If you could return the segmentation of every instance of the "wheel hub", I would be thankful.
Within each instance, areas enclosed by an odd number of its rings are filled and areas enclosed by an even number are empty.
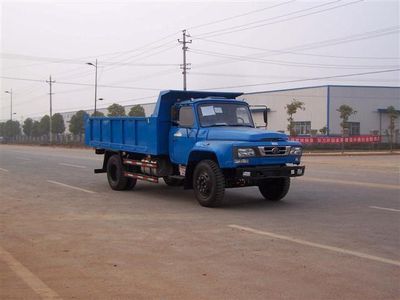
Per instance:
[[[206,172],[202,172],[198,177],[196,182],[198,191],[204,196],[208,196],[210,193],[210,181],[211,181],[209,176]]]

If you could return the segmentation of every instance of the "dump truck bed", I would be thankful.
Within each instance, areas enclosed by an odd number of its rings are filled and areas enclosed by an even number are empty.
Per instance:
[[[223,97],[233,99],[243,93],[181,91],[168,90],[160,93],[154,112],[150,117],[88,117],[85,121],[85,141],[86,145],[96,148],[117,151],[122,151],[153,155],[169,155],[169,132],[171,124],[171,107],[177,102],[186,100],[210,97]]]
[[[168,154],[168,148],[163,145],[163,139],[161,139],[159,133],[163,130],[158,125],[160,124],[155,117],[150,117],[146,118],[142,117],[93,117],[86,120],[86,144],[95,148],[132,152],[155,155]],[[164,144],[168,146],[167,141]],[[168,132],[166,136],[168,139]]]

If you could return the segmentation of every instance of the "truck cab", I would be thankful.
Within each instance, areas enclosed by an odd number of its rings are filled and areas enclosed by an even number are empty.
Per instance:
[[[167,91],[161,93],[153,115],[147,118],[120,117],[116,118],[92,117],[87,122],[88,144],[96,147],[96,153],[105,154],[103,169],[97,169],[96,173],[107,172],[110,186],[115,189],[133,188],[138,178],[156,183],[160,177],[170,186],[182,186],[186,189],[193,189],[200,204],[204,206],[218,206],[223,201],[225,188],[257,186],[266,200],[277,201],[281,199],[289,192],[290,178],[304,175],[305,167],[300,165],[302,152],[302,147],[299,142],[289,141],[285,134],[255,127],[248,103],[237,98],[241,93],[226,93],[186,91]],[[267,122],[267,111],[264,111],[264,121]],[[109,138],[104,132],[110,132]],[[120,177],[123,182],[118,184]]]

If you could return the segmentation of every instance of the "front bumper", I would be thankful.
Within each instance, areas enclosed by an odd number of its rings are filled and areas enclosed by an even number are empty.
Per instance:
[[[236,169],[236,177],[245,179],[256,180],[269,178],[286,177],[298,177],[304,175],[305,170],[305,166],[264,166],[260,167],[240,167]]]

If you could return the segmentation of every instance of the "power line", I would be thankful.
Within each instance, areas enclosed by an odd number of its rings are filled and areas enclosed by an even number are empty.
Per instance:
[[[134,79],[125,80],[123,81],[119,81],[111,83],[111,85],[123,83],[128,82],[134,82],[138,81],[159,76],[167,75],[172,73],[176,73],[176,68],[166,70],[151,74],[147,76],[141,76]],[[87,90],[93,86],[88,85],[83,87],[70,90],[60,91],[57,92],[57,94],[64,94],[80,92],[86,90]],[[28,103],[32,103],[34,99],[35,100],[43,100],[43,98],[46,94],[41,93],[41,94],[35,96],[27,101],[19,102],[13,106],[19,106]]]
[[[106,102],[106,104],[119,103],[129,102],[143,100],[153,98],[153,99],[157,99],[158,95],[151,95],[153,96],[148,96],[135,98],[119,101],[110,102]],[[90,111],[94,108],[90,107],[84,107],[86,108],[78,107],[73,107],[69,108],[65,108],[58,112],[61,113],[75,112],[79,110]],[[31,113],[33,114],[28,114],[25,116],[38,116],[42,115],[46,113],[46,111],[42,111],[43,112]],[[101,107],[103,108],[99,108],[99,110],[106,109],[108,108],[106,107]],[[136,103],[132,103],[130,104],[126,104],[129,105],[133,105]]]
[[[104,68],[108,71],[112,69],[118,68],[124,66],[124,65],[128,65],[135,61],[146,59],[146,58],[151,57],[160,53],[162,53],[170,50],[171,49],[176,47],[175,43],[174,45],[167,47],[163,47],[166,45],[162,45],[162,46],[164,49],[151,53],[154,50],[161,47],[157,47],[149,51],[145,51],[141,53],[135,55],[128,58],[125,63],[123,62],[118,65],[116,64]],[[179,64],[164,64],[164,66],[179,66]],[[169,45],[172,42],[168,42]],[[146,55],[142,57],[140,57],[142,55]],[[135,60],[131,60],[134,58],[136,58]]]
[[[396,68],[398,69],[394,69],[377,71],[358,73],[347,74],[339,75],[327,76],[310,78],[306,79],[298,79],[285,81],[281,81],[262,83],[250,84],[233,86],[215,87],[203,89],[200,90],[209,90],[224,89],[237,88],[248,87],[261,86],[277,84],[288,83],[307,81],[321,80],[335,78],[342,78],[356,76],[361,76],[366,75],[377,74],[393,72],[399,72],[400,68]]]
[[[281,49],[278,51],[306,50],[307,50],[341,44],[353,42],[361,40],[369,39],[394,33],[394,31],[398,33],[399,27],[397,26],[393,26],[391,27],[383,28],[378,30],[361,33],[342,37],[314,42],[287,48]],[[206,67],[210,65],[214,66],[223,64],[230,63],[230,60],[224,60],[222,61],[214,61],[197,65],[197,69],[198,68]],[[257,53],[252,55],[252,57],[259,57],[261,58],[267,56],[281,55],[281,53],[276,53],[272,54],[268,52],[264,53]]]
[[[98,85],[98,87],[108,88],[123,89],[145,90],[148,90],[159,91],[163,89],[149,88],[141,87],[123,86],[103,85]],[[0,78],[12,80],[26,81],[37,82],[42,82],[40,83],[46,82],[43,80],[33,79],[4,76],[0,76]],[[57,81],[57,84],[68,85],[87,86],[95,86],[92,84],[83,83],[69,82]]]
[[[288,78],[286,79],[293,78],[298,78],[296,77],[290,76],[286,76],[266,75],[246,74],[242,74],[224,73],[202,72],[191,72],[192,75],[199,76],[208,76],[223,77],[244,78]],[[356,79],[360,81],[371,82],[398,82],[398,80],[396,79],[363,79],[365,80]]]
[[[215,24],[220,23],[237,18],[245,16],[252,14],[261,12],[267,10],[277,7],[285,5],[296,1],[294,0],[290,0],[292,1],[289,1],[271,6],[259,9],[254,10],[244,13],[225,18],[210,22],[198,25],[197,25],[187,28],[191,30]]]
[[[358,0],[351,2],[316,11],[297,16],[292,17],[281,20],[273,21],[275,22],[264,23],[257,25],[251,26],[247,26],[254,24],[283,17],[299,13],[305,11],[312,10],[316,8],[324,6],[329,5],[336,2],[340,2],[342,0],[336,0],[330,2],[313,6],[309,8],[300,10],[293,12],[270,18],[248,23],[227,28],[204,33],[198,36],[207,36],[209,37],[223,35],[232,33],[266,26],[274,24],[281,23],[292,20],[297,19],[316,14],[327,11],[333,10],[338,8],[347,6],[355,4],[365,0]]]
[[[277,60],[267,60],[253,57],[232,55],[218,52],[208,51],[204,51],[196,49],[192,49],[191,52],[204,55],[211,56],[221,57],[225,58],[229,58],[240,61],[244,61],[251,62],[278,65],[296,67],[321,68],[330,68],[353,69],[369,69],[373,68],[377,69],[382,68],[391,68],[395,66],[383,65],[385,66],[379,65],[339,65],[319,64],[303,63],[291,61]]]
[[[173,36],[176,36],[181,31],[177,31],[161,38],[156,40],[156,41],[151,42],[139,47],[133,49],[115,52],[99,54],[95,56],[98,57],[111,55],[114,55],[117,54],[117,56],[120,56],[122,54],[129,53],[145,49],[149,46],[153,45],[157,43]],[[93,57],[92,55],[91,57]],[[112,56],[114,57],[116,56]],[[86,58],[88,58],[87,56]]]
[[[154,41],[149,43],[147,43],[139,47],[133,49],[115,52],[112,52],[104,53],[94,56],[87,56],[83,57],[75,58],[75,60],[85,60],[90,59],[94,57],[110,56],[114,58],[136,51],[142,50],[161,41],[162,41],[179,33],[179,31],[177,31]],[[50,63],[54,63],[52,62],[47,62],[43,63],[35,63],[23,66],[23,67],[36,66]],[[11,68],[6,68],[9,69]]]
[[[43,57],[24,55],[20,54],[6,53],[1,53],[1,55],[7,59],[29,60],[38,61],[46,61],[50,63],[67,64],[84,64],[87,62],[83,60],[69,59],[61,58]],[[162,63],[132,63],[121,61],[102,61],[102,64],[107,66],[107,65],[111,66],[116,65],[126,66],[149,67],[173,66],[176,66],[180,64]],[[141,53],[140,55],[148,53]]]
[[[363,56],[345,56],[329,55],[315,54],[298,52],[286,50],[269,49],[252,46],[248,46],[221,41],[210,40],[208,39],[195,37],[193,38],[208,42],[224,45],[247,49],[258,50],[270,52],[280,54],[288,54],[300,56],[322,57],[327,58],[353,59],[363,59],[368,60],[372,59],[383,60],[399,60],[400,58],[400,57],[371,57]],[[392,33],[391,31],[390,34]]]

